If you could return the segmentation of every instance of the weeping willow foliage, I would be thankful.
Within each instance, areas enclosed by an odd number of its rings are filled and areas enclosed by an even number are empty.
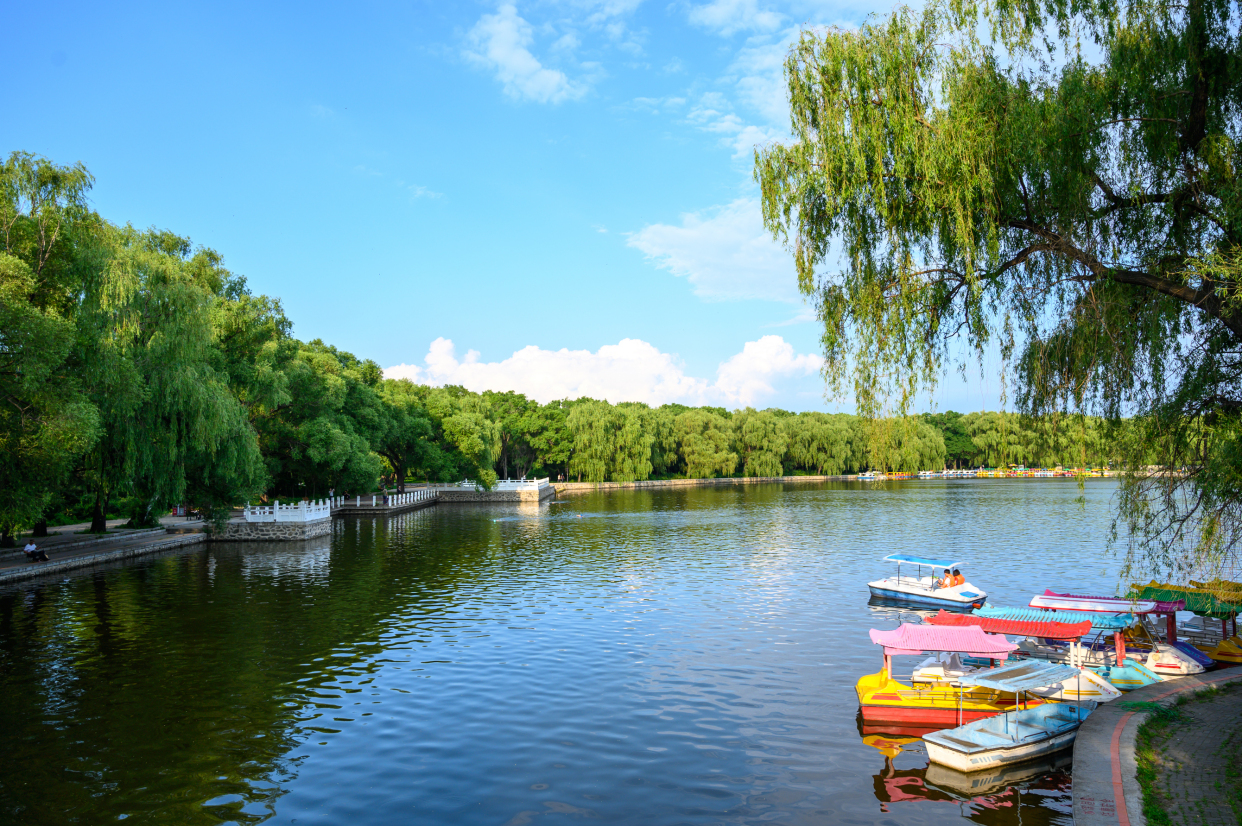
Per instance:
[[[988,2],[949,0],[916,12],[904,8],[855,30],[806,30],[791,48],[785,62],[793,141],[757,149],[754,162],[767,226],[792,251],[801,290],[818,309],[829,388],[853,393],[864,418],[900,415],[953,364],[964,370],[993,350],[1001,356],[1002,386],[1023,411],[1071,434],[1083,413],[1100,414],[1117,429],[1128,415],[1138,422],[1110,437],[1127,447],[1116,529],[1135,565],[1166,572],[1215,569],[1235,558],[1242,529],[1239,435],[1242,430],[1242,292],[1242,209],[1237,170],[1242,84],[1238,6],[1223,0],[1032,0]]]

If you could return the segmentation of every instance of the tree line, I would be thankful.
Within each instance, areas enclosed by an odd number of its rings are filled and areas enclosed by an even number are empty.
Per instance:
[[[370,492],[383,482],[402,489],[408,479],[451,481],[470,478],[490,487],[498,478],[541,476],[596,482],[655,478],[850,473],[873,467],[892,470],[1004,464],[1100,463],[1108,459],[1098,422],[1083,418],[1081,439],[1047,439],[1028,419],[1004,413],[940,414],[879,421],[838,414],[608,402],[585,398],[540,404],[518,393],[482,392],[384,379],[380,366],[318,340],[298,341],[278,299],[254,294],[243,277],[227,270],[220,254],[169,231],[113,224],[89,208],[87,196],[94,180],[82,164],[66,166],[16,151],[0,167],[0,507],[0,534],[9,542],[17,531],[88,519],[101,532],[108,518],[128,517],[130,526],[152,525],[175,503],[189,503],[210,516],[259,497],[294,498]]]

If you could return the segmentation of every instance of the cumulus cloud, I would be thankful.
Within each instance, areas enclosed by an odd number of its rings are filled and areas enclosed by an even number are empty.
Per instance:
[[[534,56],[529,47],[533,41],[532,28],[529,23],[518,15],[515,5],[505,4],[494,14],[483,15],[467,36],[470,47],[464,54],[469,60],[494,72],[497,79],[502,83],[505,94],[515,99],[554,104],[579,98],[587,91],[586,83],[571,81],[564,72],[546,67]]]
[[[775,379],[793,376],[805,376],[817,372],[823,364],[822,357],[812,354],[797,354],[792,346],[779,335],[767,335],[756,341],[748,342],[744,345],[743,350],[720,365],[715,386],[729,401],[742,406],[753,406],[758,400],[776,393],[772,383]]]
[[[641,251],[658,266],[688,280],[692,285],[696,295],[709,300],[736,300],[759,299],[800,304],[792,258],[771,236],[763,226],[759,203],[756,198],[739,198],[728,205],[704,212],[683,214],[680,225],[652,224],[630,235],[627,244]]]
[[[499,362],[482,362],[480,353],[471,349],[460,359],[453,341],[442,337],[432,342],[421,365],[402,364],[384,369],[385,378],[403,378],[430,385],[458,384],[476,392],[487,390],[520,392],[542,403],[557,399],[587,396],[613,402],[638,401],[657,406],[664,403],[754,405],[776,392],[775,382],[813,374],[822,364],[819,356],[796,353],[791,345],[775,334],[745,344],[742,351],[719,365],[715,381],[687,375],[677,358],[640,339],[624,339],[615,345],[604,345],[596,351],[563,349],[555,351],[528,346]]]
[[[777,28],[783,23],[784,15],[766,8],[761,8],[757,0],[712,0],[710,2],[692,7],[689,12],[689,21],[726,37],[740,31],[766,32]]]

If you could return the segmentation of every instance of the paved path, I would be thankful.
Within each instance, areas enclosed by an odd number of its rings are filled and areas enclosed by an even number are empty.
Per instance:
[[[0,560],[0,585],[15,581],[62,573],[71,570],[93,567],[118,560],[151,554],[182,546],[204,542],[207,538],[204,533],[168,534],[162,530],[103,542],[90,543],[63,550],[48,548],[49,562],[30,563],[23,557]]]
[[[1235,781],[1226,776],[1229,758],[1235,757],[1242,748],[1242,685],[1234,683],[1225,694],[1202,702],[1191,703],[1181,707],[1181,718],[1169,728],[1169,736],[1163,743],[1155,744],[1159,755],[1158,786],[1171,820],[1178,826],[1238,826],[1239,818],[1226,797]]]
[[[1138,728],[1147,718],[1147,713],[1128,710],[1123,704],[1129,702],[1158,702],[1164,705],[1173,704],[1182,693],[1242,680],[1242,668],[1234,667],[1166,681],[1129,692],[1119,700],[1102,705],[1082,725],[1074,745],[1073,788],[1075,826],[1146,826],[1142,811],[1142,794],[1136,778],[1135,743]]]

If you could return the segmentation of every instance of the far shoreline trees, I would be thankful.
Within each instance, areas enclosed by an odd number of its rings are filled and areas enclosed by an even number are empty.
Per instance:
[[[940,414],[887,423],[904,434],[891,451],[873,452],[867,435],[877,423],[844,414],[607,402],[586,398],[539,404],[518,393],[429,386],[383,378],[380,366],[318,340],[298,341],[278,299],[252,294],[245,279],[227,270],[220,255],[167,231],[112,224],[88,209],[86,197],[93,180],[83,166],[58,166],[33,154],[13,153],[0,171],[0,543],[20,532],[83,520],[101,532],[108,518],[127,517],[131,526],[151,525],[174,505],[186,503],[218,518],[245,501],[368,493],[382,483],[402,489],[407,480],[495,482],[499,478],[542,475],[592,482],[680,477],[834,475],[873,468],[912,471],[950,466],[1022,462],[1103,464],[1113,457],[1100,439],[1085,454],[1064,444],[1043,446],[1039,429],[1014,414]]]

